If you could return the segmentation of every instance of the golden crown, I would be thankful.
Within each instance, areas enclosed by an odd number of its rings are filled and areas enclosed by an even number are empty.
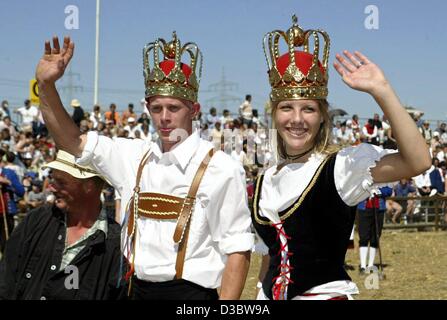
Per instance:
[[[143,50],[143,69],[146,91],[146,98],[157,95],[174,97],[188,100],[193,102],[197,102],[199,85],[202,69],[202,54],[198,47],[195,43],[189,42],[182,46],[174,30],[172,42],[167,42],[163,39],[159,38],[155,41],[147,44]],[[190,57],[190,66],[181,62],[181,58],[184,53],[188,53]],[[154,64],[152,70],[149,63],[149,56],[152,51]],[[196,73],[196,67],[200,60],[199,71],[198,76]],[[160,49],[164,57],[162,61],[159,60]]]
[[[328,94],[327,84],[328,82],[328,63],[330,44],[330,39],[327,33],[321,30],[304,30],[299,26],[297,17],[294,14],[292,18],[293,24],[286,32],[279,30],[275,30],[266,34],[263,40],[263,45],[268,67],[269,81],[272,88],[270,97],[273,102],[282,100],[313,99],[325,99]],[[279,41],[282,37],[288,45],[288,52],[280,57],[279,52]],[[320,34],[323,38],[325,42],[322,64],[319,59],[320,47]],[[309,39],[312,35],[314,42],[313,53],[309,53]],[[302,52],[294,49],[302,46]],[[267,54],[266,47],[267,46],[270,54]]]

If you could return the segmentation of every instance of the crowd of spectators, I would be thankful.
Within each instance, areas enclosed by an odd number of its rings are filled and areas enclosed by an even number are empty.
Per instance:
[[[23,107],[10,110],[7,100],[2,102],[0,108],[0,167],[2,171],[0,177],[4,206],[3,212],[8,210],[8,218],[20,213],[24,214],[29,210],[54,201],[55,197],[51,192],[51,171],[41,169],[44,164],[54,160],[56,153],[54,140],[49,136],[38,108],[26,100]],[[240,161],[245,170],[249,200],[253,195],[253,184],[258,174],[269,165],[274,156],[269,143],[269,130],[271,126],[271,106],[266,103],[261,117],[257,109],[252,107],[251,96],[247,95],[235,114],[226,109],[222,110],[212,107],[208,113],[200,113],[194,123],[194,129],[200,129],[201,137],[212,142],[216,148],[230,153],[233,159]],[[116,104],[112,103],[106,112],[97,104],[91,109],[83,107],[78,99],[73,99],[70,104],[69,113],[82,132],[94,130],[113,139],[124,138],[156,141],[158,137],[145,106],[145,101],[141,100],[141,111],[136,112],[131,102],[124,112],[118,112]],[[414,119],[430,147],[433,158],[433,166],[426,172],[418,176],[402,180],[393,187],[393,196],[410,196],[414,195],[431,196],[435,194],[445,194],[447,183],[447,132],[446,123],[441,123],[435,128],[430,128],[430,122],[423,119],[420,114],[413,114]],[[333,142],[344,146],[362,143],[370,143],[384,148],[398,149],[388,120],[384,117],[380,118],[379,114],[375,114],[372,118],[362,122],[356,114],[348,119],[334,118]],[[413,219],[417,216],[418,204],[410,199],[405,203],[387,200],[388,219],[393,223],[402,223]],[[109,185],[104,190],[102,199],[109,215],[115,219],[115,199],[119,197]],[[6,171],[11,171],[16,178],[6,177]],[[18,114],[17,121],[13,122],[11,112]]]

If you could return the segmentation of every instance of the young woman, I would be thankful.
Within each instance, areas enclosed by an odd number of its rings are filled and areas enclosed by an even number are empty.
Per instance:
[[[270,96],[273,109],[273,120],[276,130],[278,165],[269,169],[257,180],[252,217],[256,231],[268,248],[268,255],[264,256],[261,278],[262,286],[258,299],[350,299],[352,294],[359,293],[357,288],[343,268],[344,260],[353,224],[357,204],[371,195],[381,184],[420,174],[430,167],[431,162],[428,149],[414,122],[402,106],[380,68],[359,52],[351,53],[344,50],[344,56],[337,54],[334,66],[346,84],[353,89],[368,93],[374,98],[389,120],[400,152],[384,150],[368,143],[342,149],[331,144],[331,125],[328,113],[327,91],[329,44],[329,37],[323,30],[302,30],[294,16],[294,25],[285,32],[276,30],[264,36],[264,45],[268,47],[270,54],[266,54],[272,91]],[[282,37],[288,44],[288,53],[279,57],[279,41]],[[325,43],[323,59],[319,60],[319,35],[323,36]],[[314,52],[309,51],[309,41],[314,38]],[[302,51],[294,49],[303,46]]]

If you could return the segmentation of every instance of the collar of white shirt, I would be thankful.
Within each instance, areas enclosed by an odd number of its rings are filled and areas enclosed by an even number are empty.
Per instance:
[[[158,158],[160,163],[169,164],[176,163],[184,170],[197,150],[199,146],[200,142],[199,132],[195,131],[183,141],[177,144],[168,152],[162,153],[161,148],[161,143],[159,140],[157,144],[154,144],[153,155]]]

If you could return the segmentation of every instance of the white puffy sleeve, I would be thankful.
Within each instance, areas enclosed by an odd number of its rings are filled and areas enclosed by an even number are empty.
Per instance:
[[[363,143],[357,146],[344,148],[337,155],[334,171],[335,186],[341,198],[347,205],[352,206],[356,205],[370,196],[372,191],[379,188],[391,184],[375,184],[371,174],[371,168],[375,167],[377,162],[383,157],[389,154],[396,153],[396,150],[383,149],[377,146]]]
[[[253,252],[261,255],[264,256],[269,254],[269,249],[260,236],[255,231],[255,240],[254,245],[252,251]]]

